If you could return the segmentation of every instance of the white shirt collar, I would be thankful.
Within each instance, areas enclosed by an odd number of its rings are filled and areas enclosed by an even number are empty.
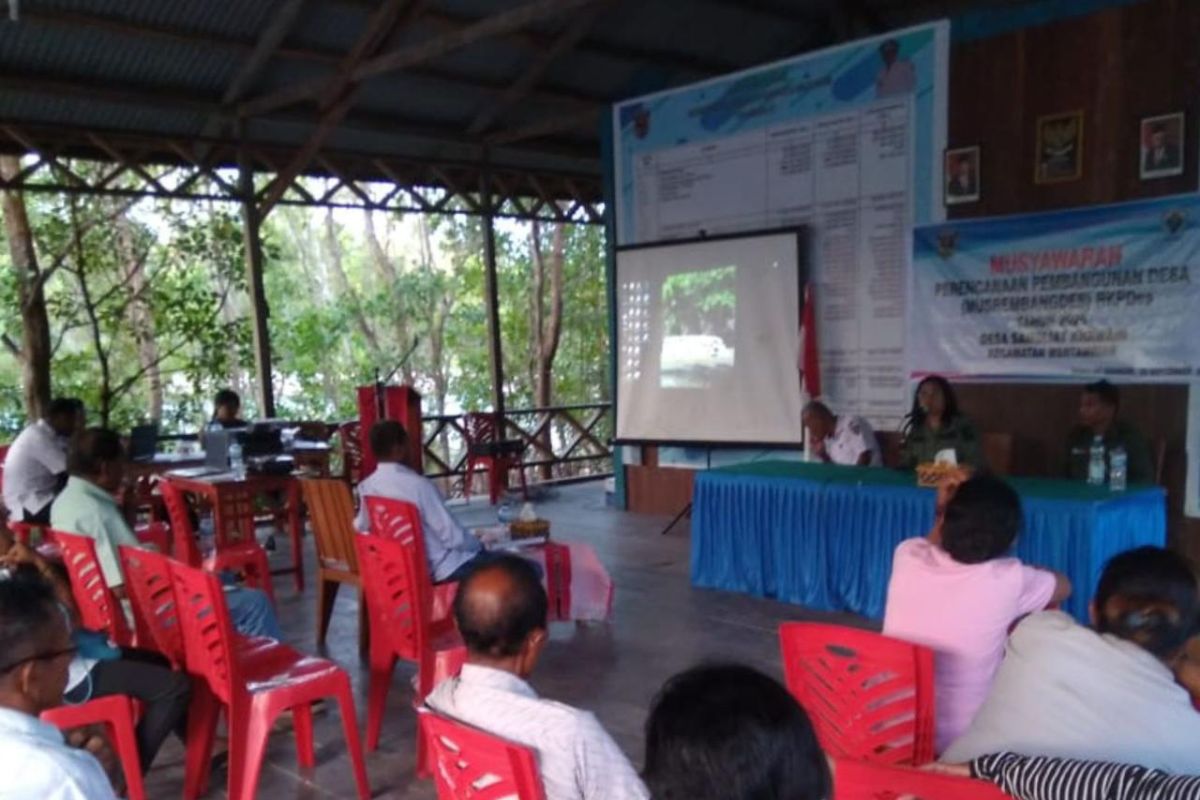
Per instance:
[[[60,729],[26,713],[9,708],[0,707],[0,738],[7,736],[22,736],[42,740],[51,745],[61,746],[65,743]]]
[[[462,667],[460,674],[460,682],[475,686],[482,686],[523,696],[533,699],[539,698],[536,692],[526,681],[509,672],[480,665],[466,664]]]

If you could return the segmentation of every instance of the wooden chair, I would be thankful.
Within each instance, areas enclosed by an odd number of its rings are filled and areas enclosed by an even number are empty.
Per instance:
[[[980,443],[984,464],[995,474],[999,476],[1006,476],[1011,473],[1013,457],[1013,446],[1014,438],[1011,433],[993,433],[980,434]]]
[[[357,534],[353,525],[355,513],[352,496],[346,481],[336,479],[301,479],[300,483],[304,499],[309,511],[318,559],[317,592],[317,645],[324,646],[338,591],[342,584],[348,584],[359,590],[359,638],[360,654],[365,653],[367,642],[366,604],[361,592],[361,581],[354,541]]]

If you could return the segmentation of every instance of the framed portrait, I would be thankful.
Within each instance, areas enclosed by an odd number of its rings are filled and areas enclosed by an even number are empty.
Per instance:
[[[1035,183],[1041,184],[1074,181],[1082,176],[1084,114],[1082,110],[1042,116],[1037,119],[1037,131],[1035,173]]]
[[[1169,114],[1143,118],[1140,123],[1139,172],[1140,179],[1147,180],[1181,175],[1184,170],[1184,133],[1185,117],[1183,111]]]
[[[944,202],[946,206],[979,202],[981,195],[980,146],[946,149],[944,159]]]

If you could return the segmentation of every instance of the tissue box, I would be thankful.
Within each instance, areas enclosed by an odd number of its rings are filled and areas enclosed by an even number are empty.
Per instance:
[[[511,535],[514,540],[526,539],[538,537],[549,537],[550,529],[550,521],[542,519],[536,519],[532,520],[516,520],[510,523],[510,529]]]

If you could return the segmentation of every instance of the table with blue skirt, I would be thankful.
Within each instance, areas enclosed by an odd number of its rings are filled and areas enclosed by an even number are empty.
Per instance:
[[[766,461],[701,472],[695,479],[691,549],[691,582],[697,587],[736,591],[828,611],[848,611],[879,619],[883,617],[893,552],[898,542],[928,533],[935,518],[936,491],[916,485],[915,473],[885,469],[780,461]],[[1015,552],[1026,563],[1060,571],[1069,577],[1075,589],[1063,609],[1085,622],[1088,604],[1106,560],[1120,552],[1143,545],[1166,545],[1165,493],[1160,487],[1138,486],[1121,493],[1079,482],[1016,477],[1008,481],[1021,496],[1024,521]]]

